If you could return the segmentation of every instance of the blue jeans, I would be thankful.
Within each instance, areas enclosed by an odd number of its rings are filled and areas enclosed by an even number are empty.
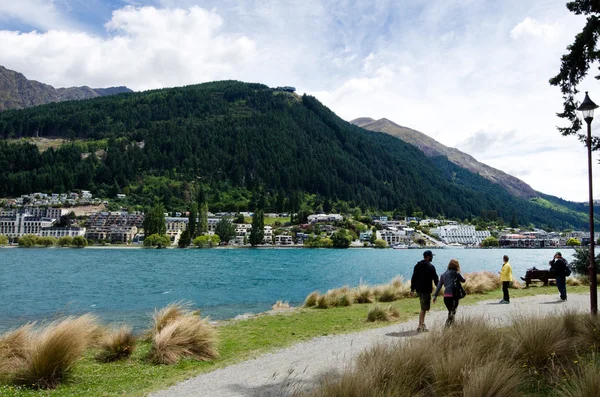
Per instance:
[[[566,285],[566,276],[562,275],[564,276],[557,276],[556,279],[556,284],[560,294],[560,299],[562,300],[566,300],[567,298]]]

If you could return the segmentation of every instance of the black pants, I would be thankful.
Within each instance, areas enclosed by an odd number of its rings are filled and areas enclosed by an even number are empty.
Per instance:
[[[508,302],[510,301],[509,294],[509,288],[510,282],[508,281],[503,281],[502,284],[503,296],[503,300],[507,301]]]
[[[444,297],[444,303],[448,310],[448,318],[446,322],[446,326],[450,326],[454,321],[454,319],[458,305],[459,305],[459,300],[452,297]]]

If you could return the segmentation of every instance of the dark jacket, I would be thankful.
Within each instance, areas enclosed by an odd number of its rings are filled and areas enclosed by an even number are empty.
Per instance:
[[[434,294],[434,298],[438,296],[442,286],[443,285],[445,289],[444,296],[453,296],[453,287],[454,279],[457,277],[462,284],[466,281],[461,274],[455,270],[451,269],[445,272],[441,275]]]
[[[550,270],[554,272],[558,276],[565,277],[566,275],[567,261],[563,258],[559,258],[550,262],[551,267]]]
[[[438,284],[439,280],[435,267],[428,261],[422,260],[415,265],[413,273],[411,280],[411,291],[415,291],[418,293],[431,294],[433,290],[432,283]]]

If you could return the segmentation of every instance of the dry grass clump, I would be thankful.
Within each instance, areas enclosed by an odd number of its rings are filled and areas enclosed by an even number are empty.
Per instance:
[[[9,377],[16,383],[39,389],[49,389],[57,387],[70,373],[74,364],[81,358],[85,349],[90,346],[99,327],[96,318],[88,314],[78,317],[69,317],[49,324],[37,330],[30,324],[2,336],[2,344],[11,343],[8,347],[4,346],[2,350],[11,354],[9,358]]]
[[[176,318],[167,324],[158,332],[154,335],[151,348],[148,354],[149,361],[158,364],[174,364],[183,358],[190,358],[201,361],[208,361],[219,357],[217,349],[217,337],[215,329],[199,316],[191,314]]]
[[[581,326],[579,329],[579,334],[578,336],[580,344],[587,348],[591,349],[597,352],[600,352],[600,317],[587,314],[582,317],[580,322]]]
[[[370,322],[385,321],[385,322],[390,321],[394,321],[400,318],[400,313],[398,309],[391,306],[384,308],[378,305],[374,305],[376,306],[371,307],[368,312],[366,321]]]
[[[384,285],[380,285],[375,287],[375,296],[377,301],[382,302],[392,302],[397,299],[396,294],[396,290],[392,284],[386,284]]]
[[[153,327],[148,331],[146,336],[150,338],[157,333],[159,333],[162,329],[175,320],[190,314],[192,312],[191,303],[183,301],[178,301],[172,303],[161,309],[154,312],[153,317]]]
[[[304,302],[304,307],[311,308],[309,307],[313,307],[317,305],[317,301],[320,295],[318,291],[314,291],[307,296]]]
[[[486,292],[492,291],[500,288],[501,284],[499,276],[490,272],[485,271],[483,272],[479,272],[471,273],[465,276],[466,281],[463,286],[467,294],[480,294]]]
[[[349,306],[353,303],[355,298],[354,293],[348,286],[343,286],[345,287],[330,290],[325,294],[325,298],[328,303],[328,307],[345,307]]]
[[[279,300],[272,306],[272,310],[290,309],[290,305],[288,301],[285,301]]]
[[[600,372],[600,365],[597,363],[593,363],[578,369],[568,376],[567,382],[558,388],[553,395],[557,397],[595,397],[600,396],[600,376],[598,375]]]
[[[319,295],[317,298],[315,307],[321,309],[326,309],[330,307],[329,302],[326,296],[324,295]]]
[[[124,325],[117,329],[113,329],[105,333],[99,342],[100,352],[97,357],[97,360],[101,362],[112,362],[127,358],[131,355],[136,345],[136,338],[132,331],[131,327]]]
[[[369,285],[361,283],[357,288],[355,295],[355,303],[362,304],[368,303],[372,303],[374,298],[373,295],[373,290]]]

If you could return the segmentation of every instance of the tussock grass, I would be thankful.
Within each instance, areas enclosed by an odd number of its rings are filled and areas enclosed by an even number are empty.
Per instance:
[[[553,395],[557,397],[595,397],[600,396],[600,364],[596,363],[592,363],[576,370],[568,376],[567,382],[558,388]]]
[[[97,360],[101,362],[112,362],[128,358],[132,353],[136,346],[137,341],[135,336],[132,332],[132,328],[128,326],[124,325],[119,328],[110,330],[103,335],[98,344],[101,352],[97,355]]]
[[[308,307],[307,308],[316,306],[317,305],[317,301],[320,295],[318,291],[314,291],[306,297],[304,304],[304,307]]]
[[[374,298],[373,294],[373,290],[369,285],[361,283],[357,288],[355,296],[355,303],[362,304],[372,303]]]
[[[165,327],[172,322],[176,320],[192,313],[191,303],[183,301],[176,301],[159,310],[154,310],[152,328],[146,332],[146,338],[152,338],[157,333],[159,333]]]
[[[272,307],[272,310],[287,309],[291,308],[290,307],[289,302],[287,301],[278,300]]]
[[[580,277],[576,276],[571,276],[566,279],[566,282],[567,286],[578,286],[583,285],[583,281]]]
[[[336,289],[329,290],[325,295],[325,299],[327,300],[328,307],[346,307],[352,305],[355,299],[355,293],[348,286],[344,286],[344,287]]]
[[[42,389],[48,389],[55,388],[69,376],[73,366],[82,356],[85,350],[91,343],[98,328],[98,323],[94,316],[88,314],[78,317],[70,317],[51,323],[40,329],[24,331],[28,333],[23,351],[23,356],[18,362],[18,368],[14,376],[14,381],[25,386]]]
[[[218,358],[219,354],[217,350],[217,337],[216,332],[213,327],[200,317],[195,315],[185,315],[175,319],[167,324],[158,332],[154,335],[151,348],[148,354],[149,361],[158,364],[174,364],[183,358],[191,358],[200,361],[209,361]]]
[[[329,302],[329,301],[326,296],[327,295],[319,295],[317,298],[315,307],[321,309],[326,309],[330,307]]]
[[[463,286],[467,294],[479,294],[495,290],[501,287],[501,283],[498,275],[491,272],[483,271],[485,272],[479,272],[471,273],[465,276],[466,281]]]
[[[388,306],[387,308],[382,307],[378,305],[374,305],[376,306],[371,307],[368,312],[366,321],[370,322],[385,321],[394,321],[400,318],[400,313],[398,309],[392,306]]]
[[[596,352],[600,352],[600,316],[583,315],[580,321],[580,327],[578,336],[580,344],[586,348],[591,349]]]

